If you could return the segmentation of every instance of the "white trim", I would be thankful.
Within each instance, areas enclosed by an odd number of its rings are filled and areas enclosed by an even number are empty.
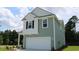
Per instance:
[[[54,38],[54,49],[56,49],[55,37],[55,20],[53,15],[53,26]]]
[[[45,17],[43,18],[42,19],[42,28],[44,29],[48,28],[48,19],[49,18]],[[43,20],[44,20],[47,19],[47,27],[43,27]]]
[[[18,34],[18,47],[20,47],[20,35],[22,34]]]

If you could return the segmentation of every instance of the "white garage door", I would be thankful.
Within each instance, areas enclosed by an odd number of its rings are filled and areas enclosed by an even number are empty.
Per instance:
[[[41,50],[51,50],[51,38],[49,37],[27,37],[26,40],[26,49],[30,49]]]

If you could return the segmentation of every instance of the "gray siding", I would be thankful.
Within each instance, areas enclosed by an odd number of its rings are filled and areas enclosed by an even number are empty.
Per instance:
[[[55,20],[55,45],[57,50],[58,48],[62,47],[64,44],[65,43],[65,34],[64,34],[64,27],[63,26],[64,26],[64,24],[62,24],[60,25],[57,20]],[[56,18],[57,19],[57,18]],[[63,26],[62,26],[63,25]]]
[[[40,19],[38,20],[39,26],[38,24],[39,28],[38,29],[39,35],[51,36],[53,31],[52,29],[53,27],[52,21],[53,22],[52,18],[48,18],[48,28],[42,28],[42,20]]]

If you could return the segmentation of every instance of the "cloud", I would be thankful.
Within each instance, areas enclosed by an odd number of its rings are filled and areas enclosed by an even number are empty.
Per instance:
[[[65,25],[68,21],[70,17],[71,18],[73,15],[77,15],[75,16],[79,17],[79,8],[77,7],[51,7],[53,8],[49,7],[44,7],[46,8],[42,8],[49,11],[55,14],[55,16],[56,14],[59,20],[64,20]]]
[[[7,29],[15,30],[14,29],[17,31],[21,31],[23,29],[23,25],[22,21],[21,21],[24,16],[28,13],[32,11],[35,7],[34,8],[32,7],[17,7],[19,12],[19,13],[14,15],[12,11],[11,13],[11,10],[7,8],[4,8],[0,7],[0,23],[2,23],[10,27],[7,27]],[[65,25],[68,21],[69,19],[69,18],[73,16],[73,15],[77,15],[75,16],[79,17],[79,8],[77,7],[40,7],[46,10],[55,14],[55,16],[56,14],[59,20],[64,20]],[[17,12],[17,11],[16,10],[16,12]]]
[[[7,25],[7,29],[14,30],[14,29],[18,31],[22,30],[23,24],[22,26],[22,21],[21,21],[24,16],[29,12],[30,12],[29,9],[24,7],[25,8],[21,7],[18,7],[19,11],[18,9],[19,13],[19,14],[14,15],[11,11],[10,9],[6,8],[0,8],[0,23],[2,23],[6,25]],[[16,10],[16,12],[17,12],[17,11]]]
[[[17,20],[16,22],[17,19],[12,13],[9,9],[5,8],[0,8],[0,22],[1,26],[3,24],[5,25],[3,25],[5,29],[5,26],[7,26],[7,29],[11,29],[9,28],[17,26]],[[2,24],[1,25],[1,23],[2,23]]]
[[[5,8],[0,8],[0,22],[7,24],[11,26],[12,26],[16,25],[14,24],[15,20],[15,19],[14,15],[10,12],[11,11]]]

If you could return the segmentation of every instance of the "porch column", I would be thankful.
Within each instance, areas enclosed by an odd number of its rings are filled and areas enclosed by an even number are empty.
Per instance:
[[[20,34],[18,34],[18,47],[20,47]]]

